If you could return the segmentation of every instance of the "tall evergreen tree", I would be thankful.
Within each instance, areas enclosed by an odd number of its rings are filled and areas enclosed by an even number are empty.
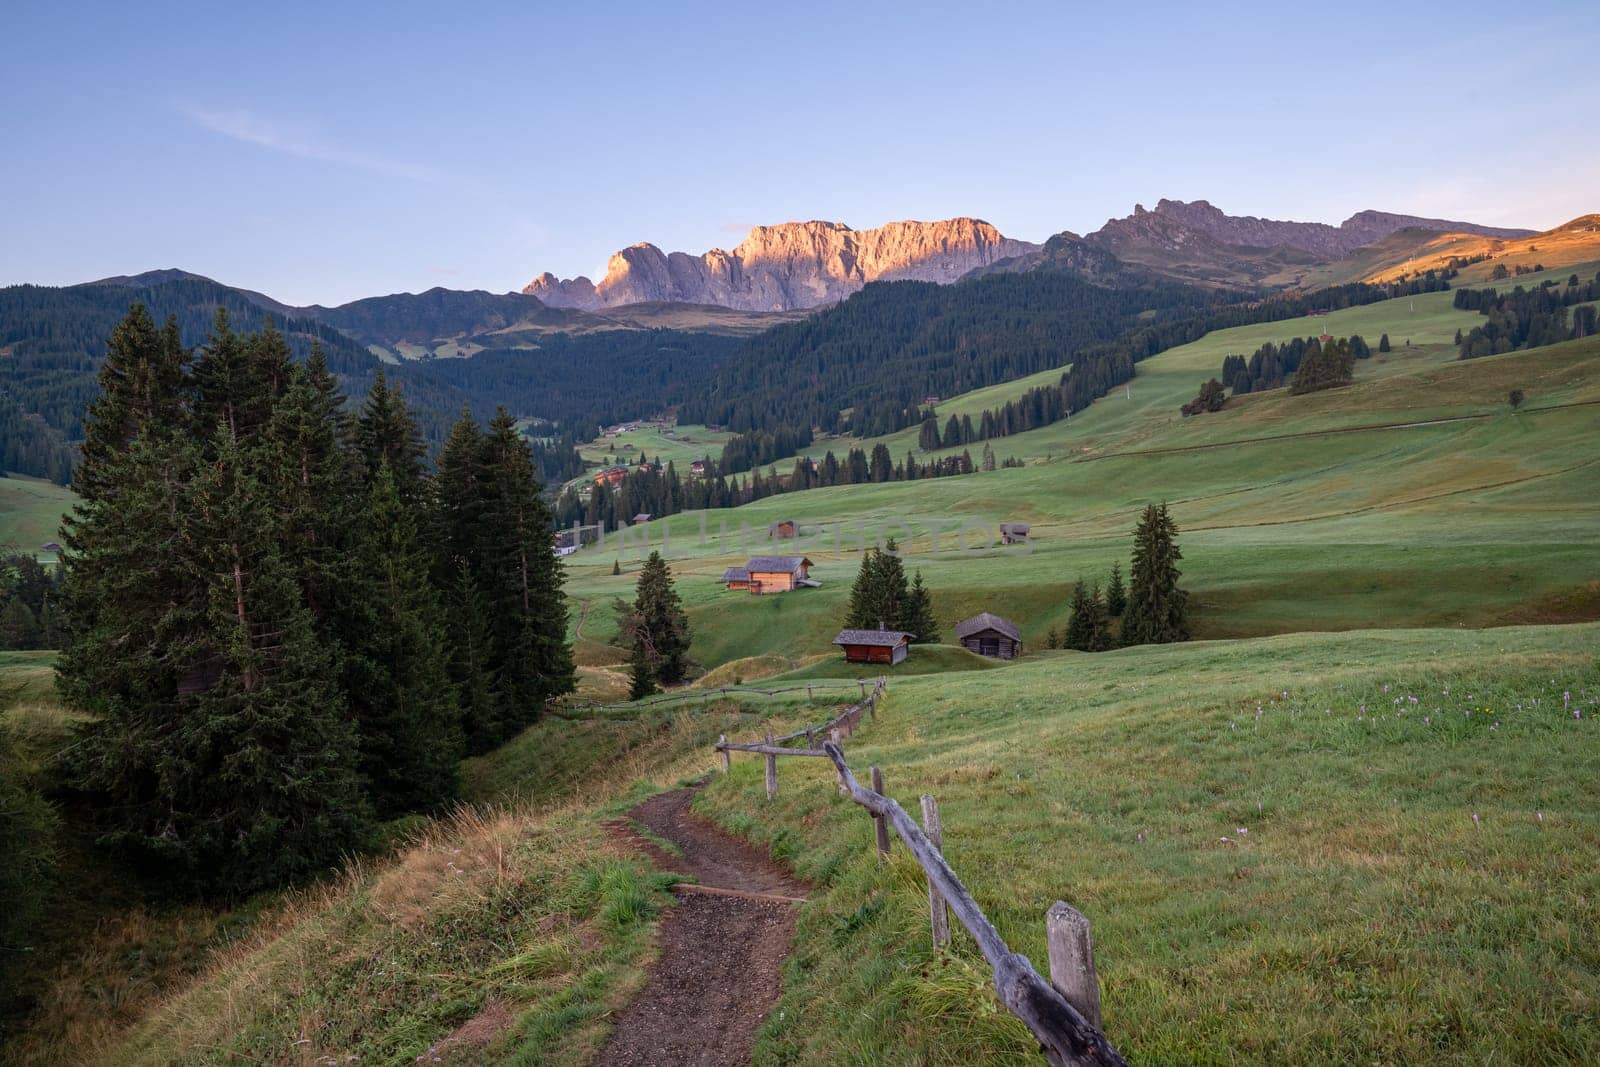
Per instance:
[[[364,627],[352,635],[348,649],[351,710],[360,734],[360,766],[379,814],[384,816],[436,808],[456,796],[458,763],[462,752],[461,711],[447,668],[442,609],[430,577],[429,556],[418,529],[417,517],[402,503],[393,475],[382,465],[367,497],[351,571],[352,599],[361,602]]]
[[[680,683],[686,675],[691,638],[688,620],[672,580],[670,568],[659,552],[652,551],[640,572],[630,622],[636,644],[642,643],[654,678],[667,685]]]
[[[1177,584],[1181,573],[1176,564],[1183,557],[1176,542],[1176,528],[1166,505],[1148,505],[1136,530],[1128,602],[1122,625],[1122,641],[1127,645],[1162,643],[1188,640],[1187,595]]]
[[[69,559],[69,602],[100,601],[86,628],[78,623],[61,663],[62,689],[70,701],[95,713],[72,756],[72,778],[90,798],[105,841],[160,865],[167,879],[210,890],[241,893],[325,869],[354,844],[365,823],[365,806],[355,765],[355,739],[327,652],[317,638],[294,574],[278,552],[272,502],[223,415],[209,460],[201,463],[196,445],[177,432],[149,434],[136,441],[116,473],[117,494],[91,511]]]
[[[1126,609],[1127,595],[1123,577],[1119,563],[1114,562],[1110,574],[1105,596],[1105,602],[1107,613],[1111,618],[1120,618]]]
[[[574,689],[575,675],[571,646],[566,641],[567,612],[562,585],[562,569],[554,550],[554,534],[527,444],[515,427],[515,420],[502,407],[491,422],[483,442],[483,493],[482,532],[478,540],[479,586],[487,606],[492,651],[491,668],[499,696],[513,722],[524,726],[537,718],[546,700]]]
[[[629,700],[634,701],[647,697],[658,691],[652,671],[649,654],[641,634],[634,639],[630,661],[630,681]]]
[[[114,462],[147,424],[175,429],[183,423],[187,404],[186,354],[180,343],[176,318],[169,318],[164,328],[157,332],[143,304],[135,303],[124,320],[112,331],[99,373],[99,393],[89,406],[85,421],[85,432],[73,481],[79,496],[97,497],[105,488],[102,470]]]
[[[385,374],[380,367],[354,428],[355,443],[364,463],[368,484],[375,478],[381,465],[388,465],[402,499],[409,506],[416,506],[422,501],[425,447],[418,426],[403,397],[388,385]]]
[[[920,569],[914,574],[908,597],[906,614],[901,629],[914,635],[912,639],[914,643],[937,643],[940,639],[940,632],[933,610],[930,592],[925,585]]]
[[[872,546],[864,552],[860,570],[852,590],[845,624],[847,628],[866,629],[888,628],[911,632],[906,623],[911,600],[904,568],[893,539],[889,539],[882,550]]]
[[[1094,632],[1094,610],[1086,584],[1080,579],[1074,585],[1069,608],[1069,618],[1063,640],[1063,647],[1081,651],[1091,651]]]

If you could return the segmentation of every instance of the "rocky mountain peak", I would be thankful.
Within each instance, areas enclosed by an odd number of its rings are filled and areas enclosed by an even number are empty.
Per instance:
[[[714,248],[702,254],[666,253],[648,241],[631,245],[610,257],[605,277],[595,284],[583,276],[565,281],[543,272],[522,290],[553,306],[592,309],[647,302],[705,304],[750,311],[780,311],[810,308],[842,300],[871,281],[909,279],[951,283],[974,269],[1035,250],[1037,245],[1008,238],[984,220],[962,217],[932,222],[902,221],[860,231],[838,221],[816,220],[757,226],[732,251]]]

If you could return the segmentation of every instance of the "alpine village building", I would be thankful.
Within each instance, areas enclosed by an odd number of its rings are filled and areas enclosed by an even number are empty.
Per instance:
[[[755,595],[787,592],[802,587],[816,588],[821,584],[809,576],[809,568],[814,564],[804,556],[762,556],[750,559],[744,567],[731,567],[726,569],[722,579],[728,590],[746,590]]]
[[[912,634],[905,632],[879,629],[875,630],[844,629],[832,642],[844,649],[846,661],[856,663],[881,664],[893,666],[904,661],[907,655]]]
[[[970,651],[982,656],[1001,659],[1013,659],[1021,655],[1023,648],[1018,627],[1007,619],[985,612],[964,620],[956,625],[955,632],[958,642]]]

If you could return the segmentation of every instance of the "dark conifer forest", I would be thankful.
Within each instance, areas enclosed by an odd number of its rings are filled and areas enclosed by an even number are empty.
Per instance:
[[[73,483],[81,498],[64,531],[60,681],[63,697],[89,715],[62,771],[104,844],[125,853],[174,891],[238,894],[324,872],[361,844],[375,820],[438,809],[455,798],[460,756],[496,745],[539,717],[546,702],[574,687],[561,569],[552,549],[551,521],[529,447],[503,409],[485,428],[465,416],[456,424],[437,476],[428,473],[424,439],[412,410],[381,373],[352,411],[319,342],[297,363],[288,336],[272,328],[239,334],[220,310],[203,346],[187,349],[176,315],[160,326],[137,304],[110,336]]]

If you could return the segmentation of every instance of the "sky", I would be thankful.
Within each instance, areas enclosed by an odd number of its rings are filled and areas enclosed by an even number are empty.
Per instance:
[[[863,229],[896,219],[985,218],[1007,235],[1038,241],[1064,229],[1084,233],[1161,198],[1207,199],[1230,213],[1334,223],[1367,208],[1544,229],[1600,208],[1600,143],[1588,114],[1600,94],[1600,68],[1592,54],[1593,0],[1532,5],[1463,4],[918,4],[470,3],[78,4],[9,0],[0,14],[0,204],[0,283],[63,284],[175,266],[300,305],[440,287],[513,291],[542,271],[598,278],[611,251],[644,239],[671,251],[734,247],[751,225],[820,217]]]

